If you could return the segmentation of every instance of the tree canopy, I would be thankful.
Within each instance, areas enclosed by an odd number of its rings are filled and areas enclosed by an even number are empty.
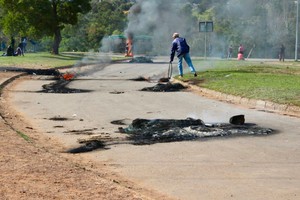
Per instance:
[[[230,44],[236,49],[241,42],[245,47],[247,52],[255,48],[252,55],[256,57],[276,57],[280,44],[286,45],[286,57],[293,57],[295,46],[296,18],[296,6],[295,1],[269,0],[168,0],[161,1],[157,0],[78,0],[0,0],[0,15],[1,31],[9,38],[13,36],[26,36],[40,39],[46,36],[53,36],[54,40],[52,51],[57,54],[60,41],[63,50],[87,51],[91,49],[98,50],[104,37],[114,34],[121,34],[125,35],[129,30],[139,34],[146,34],[153,37],[155,53],[168,53],[170,36],[174,31],[179,32],[188,39],[194,53],[200,56],[204,55],[204,45],[206,37],[208,50],[211,56],[222,56],[226,54],[227,48]],[[198,25],[199,21],[213,21],[215,30],[211,33],[200,33]]]
[[[54,40],[53,42],[52,53],[57,54],[59,53],[59,45],[61,41],[61,31],[65,26],[67,24],[76,25],[78,18],[78,13],[87,13],[91,8],[89,0],[0,0],[0,4],[3,12],[1,19],[1,25],[4,33],[13,37],[17,35],[25,36],[29,35],[33,37],[49,36],[53,36]]]

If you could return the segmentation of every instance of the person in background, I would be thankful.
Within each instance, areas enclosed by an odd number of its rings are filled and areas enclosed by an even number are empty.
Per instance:
[[[233,49],[231,44],[228,48],[228,53],[227,58],[232,58],[232,55]]]
[[[238,49],[238,53],[244,54],[244,48],[242,44],[241,43]]]
[[[238,60],[244,60],[244,48],[242,44],[241,43],[238,49]]]
[[[23,43],[20,43],[17,48],[15,54],[15,56],[22,56],[20,55],[24,56],[23,45]]]
[[[2,40],[1,45],[2,50],[6,49],[6,45],[4,41],[3,42]]]
[[[15,56],[19,56],[23,55],[24,56],[24,54],[22,52],[21,48],[19,47],[18,46],[14,55]]]
[[[179,33],[174,33],[172,37],[174,39],[172,43],[170,58],[170,63],[172,63],[176,52],[178,60],[178,66],[179,74],[182,78],[183,76],[182,60],[184,59],[189,67],[191,72],[194,73],[194,77],[198,76],[192,63],[192,61],[189,52],[190,48],[185,39],[186,38],[179,37]]]
[[[285,55],[285,46],[282,44],[280,48],[279,55],[279,61],[283,61],[284,63]]]
[[[13,50],[12,46],[9,45],[7,49],[6,57],[7,56],[14,56],[14,48]]]
[[[27,38],[26,37],[22,37],[21,40],[22,46],[20,46],[24,55],[24,52],[25,54],[27,42]]]

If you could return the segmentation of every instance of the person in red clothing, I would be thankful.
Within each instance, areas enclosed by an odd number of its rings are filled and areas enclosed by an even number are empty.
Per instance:
[[[238,49],[238,60],[244,60],[244,48],[242,44],[241,43]]]

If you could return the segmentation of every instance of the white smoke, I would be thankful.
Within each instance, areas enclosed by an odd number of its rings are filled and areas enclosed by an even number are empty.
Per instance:
[[[185,15],[180,11],[185,4],[175,0],[137,0],[136,4],[130,9],[130,13],[128,17],[128,21],[129,20],[127,29],[125,30],[125,34],[134,33],[134,37],[140,35],[148,35],[152,37],[153,53],[160,54],[168,54],[170,45],[172,40],[172,34],[175,32],[179,32],[182,37],[188,35],[195,26],[194,22],[189,22]]]

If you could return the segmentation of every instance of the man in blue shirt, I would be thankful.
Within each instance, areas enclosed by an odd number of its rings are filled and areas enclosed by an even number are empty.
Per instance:
[[[175,51],[177,54],[178,62],[178,66],[179,74],[182,78],[183,76],[182,60],[184,59],[189,67],[191,72],[195,74],[194,75],[196,78],[197,74],[193,65],[192,62],[189,52],[190,47],[189,46],[186,41],[185,38],[179,37],[179,33],[174,33],[173,35],[173,39],[170,58],[170,63],[172,63],[175,55]]]

